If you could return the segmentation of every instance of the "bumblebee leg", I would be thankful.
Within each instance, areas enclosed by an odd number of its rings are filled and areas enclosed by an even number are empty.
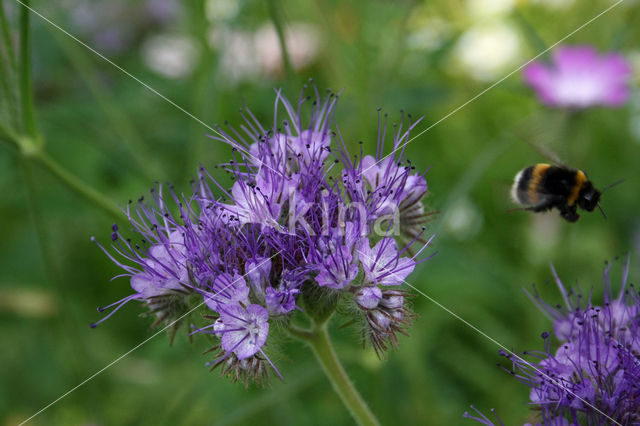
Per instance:
[[[550,210],[554,207],[555,203],[550,202],[542,204],[532,207],[531,207],[524,209],[526,210],[534,212],[542,212]]]
[[[569,222],[577,222],[580,216],[577,212],[577,208],[576,205],[572,205],[574,206],[564,206],[560,209],[561,213],[561,217],[562,217]]]

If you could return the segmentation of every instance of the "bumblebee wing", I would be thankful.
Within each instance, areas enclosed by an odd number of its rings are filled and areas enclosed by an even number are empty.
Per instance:
[[[559,156],[546,145],[539,144],[529,141],[526,142],[540,155],[555,165],[559,167],[568,168],[562,161]]]
[[[556,140],[559,132],[559,128],[564,125],[563,123],[564,119],[560,116],[554,118],[546,118],[542,120],[534,120],[523,128],[522,131],[516,132],[517,137],[526,143],[540,155],[545,158],[550,162],[560,167],[566,167],[566,165],[554,151],[548,145]],[[564,151],[560,154],[566,154]]]

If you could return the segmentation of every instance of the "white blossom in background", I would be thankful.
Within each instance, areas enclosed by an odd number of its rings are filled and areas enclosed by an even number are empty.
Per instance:
[[[507,15],[515,8],[515,0],[466,0],[466,6],[469,16],[476,19],[481,19],[491,17]]]
[[[142,46],[142,58],[144,63],[153,71],[167,78],[176,79],[188,76],[194,68],[197,57],[197,49],[195,43],[188,37],[180,35],[159,34],[150,37],[145,40]]]
[[[209,44],[212,49],[219,51],[219,72],[227,83],[232,84],[236,84],[241,81],[248,80],[257,80],[259,75],[259,69],[257,57],[255,50],[253,35],[250,32],[233,30],[225,27],[214,27],[209,34]]]
[[[320,43],[319,36],[316,30],[310,25],[302,23],[292,23],[285,28],[285,41],[292,67],[297,70],[301,69],[311,64],[318,54]],[[261,67],[265,74],[272,76],[277,74],[282,71],[283,62],[281,49],[276,30],[272,24],[265,24],[257,30],[254,36],[255,44],[259,62]]]
[[[465,240],[473,237],[481,230],[484,222],[484,217],[476,205],[465,196],[456,201],[448,210],[444,217],[444,224],[447,234],[454,236],[457,240]]]
[[[577,2],[574,0],[529,0],[529,3],[535,5],[540,5],[553,10],[566,10],[572,6]]]
[[[507,21],[495,21],[489,23],[476,25],[470,28],[462,34],[453,50],[452,60],[455,68],[477,80],[484,81],[494,81],[519,66],[522,61],[522,42],[521,37],[515,27]]]
[[[406,25],[406,44],[408,49],[413,50],[417,50],[434,51],[441,47],[446,40],[452,35],[451,23],[434,13],[428,5],[422,4],[415,7],[411,12]]]
[[[409,25],[409,29],[406,40],[407,47],[412,50],[419,50],[432,51],[440,48],[451,32],[450,25],[447,21],[437,17],[416,20]]]
[[[236,17],[241,7],[241,0],[207,0],[205,4],[205,13],[208,20],[213,23],[230,20]]]
[[[274,77],[283,73],[283,62],[278,35],[272,24],[264,24],[254,32],[234,30],[223,26],[214,26],[209,34],[209,43],[211,48],[220,52],[220,72],[225,80],[231,84],[236,84],[241,81],[252,80],[257,80],[264,77]],[[285,32],[285,41],[292,67],[297,71],[310,65],[317,58],[321,45],[321,40],[317,30],[313,26],[303,23],[294,22],[287,25]]]

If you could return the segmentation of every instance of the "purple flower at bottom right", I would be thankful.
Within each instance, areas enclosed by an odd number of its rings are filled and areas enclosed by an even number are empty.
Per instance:
[[[604,302],[601,306],[593,303],[590,296],[586,299],[578,289],[574,291],[566,288],[552,267],[554,277],[564,301],[564,305],[550,305],[541,298],[535,289],[530,296],[532,300],[553,323],[555,337],[561,342],[557,349],[552,349],[550,333],[542,333],[544,351],[527,351],[521,355],[503,351],[499,353],[510,361],[513,366],[504,369],[530,388],[530,406],[538,411],[540,418],[537,425],[640,425],[640,296],[632,284],[627,285],[629,270],[629,257],[624,260],[620,290],[614,298],[610,273],[611,265],[607,265],[603,274]],[[476,414],[465,413],[465,417],[476,420],[486,425],[503,424],[496,415],[496,424],[476,409]]]

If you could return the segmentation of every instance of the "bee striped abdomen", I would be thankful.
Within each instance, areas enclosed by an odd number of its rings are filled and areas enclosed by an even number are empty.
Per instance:
[[[536,165],[528,167],[524,169],[516,175],[512,191],[512,196],[515,201],[526,206],[531,206],[536,205],[544,201],[540,189],[543,185],[546,179],[546,175],[551,166],[548,164],[536,164]]]
[[[531,180],[528,186],[528,197],[530,201],[530,204],[538,204],[543,201],[541,195],[545,194],[539,190],[543,185],[546,179],[545,178],[548,172],[551,167],[549,164],[538,164],[533,167]]]

